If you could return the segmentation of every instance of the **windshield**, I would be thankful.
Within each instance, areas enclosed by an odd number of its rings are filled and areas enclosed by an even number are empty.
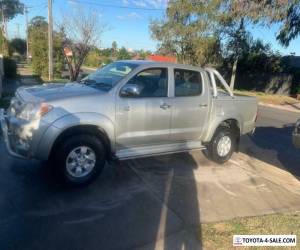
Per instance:
[[[116,62],[108,65],[102,68],[82,79],[80,82],[89,86],[96,88],[101,88],[99,89],[104,90],[108,91],[113,87],[123,78],[127,75],[135,68],[139,65],[136,64],[123,62]]]

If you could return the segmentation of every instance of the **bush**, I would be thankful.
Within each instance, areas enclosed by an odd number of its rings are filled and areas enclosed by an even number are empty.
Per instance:
[[[4,67],[4,73],[5,77],[9,78],[13,78],[16,77],[17,73],[17,65],[15,61],[15,60],[12,59],[7,57],[4,57],[3,61]]]
[[[99,53],[95,50],[91,51],[90,51],[85,59],[84,64],[84,65],[92,67],[96,67],[96,68],[100,67],[101,63]]]

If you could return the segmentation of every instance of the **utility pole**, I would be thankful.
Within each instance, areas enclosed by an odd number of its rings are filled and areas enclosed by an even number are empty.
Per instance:
[[[28,11],[27,7],[25,7],[25,11],[26,25],[26,54],[27,62],[29,62],[29,36],[28,21]]]
[[[48,0],[48,42],[49,60],[49,80],[52,80],[53,78],[53,35],[52,12],[52,0]]]

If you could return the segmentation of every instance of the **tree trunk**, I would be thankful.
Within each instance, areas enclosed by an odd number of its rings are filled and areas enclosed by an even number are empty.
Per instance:
[[[65,54],[65,58],[68,66],[69,74],[69,79],[70,81],[74,81],[74,72],[72,63],[72,59],[71,61]]]
[[[238,62],[238,58],[236,59],[235,59],[232,70],[231,80],[230,83],[230,87],[232,91],[234,88],[235,81],[236,75],[237,66]]]

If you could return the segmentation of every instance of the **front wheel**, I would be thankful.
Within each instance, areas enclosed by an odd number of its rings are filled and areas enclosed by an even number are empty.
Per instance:
[[[56,171],[61,179],[68,185],[76,186],[86,184],[88,183],[100,174],[105,164],[105,152],[104,147],[102,143],[97,137],[90,135],[76,135],[72,137],[65,140],[57,149],[53,160],[53,164],[55,164]]]
[[[228,161],[231,157],[236,148],[237,144],[237,140],[236,136],[230,128],[226,127],[221,127],[216,130],[216,131],[214,135],[205,152],[205,155],[212,160],[218,163],[222,164]]]

